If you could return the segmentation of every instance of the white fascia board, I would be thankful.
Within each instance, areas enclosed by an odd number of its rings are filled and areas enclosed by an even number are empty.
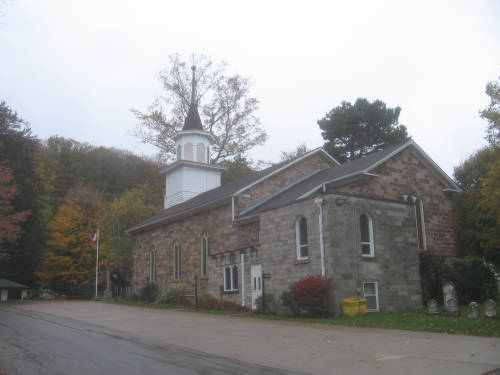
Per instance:
[[[358,175],[365,174],[362,172],[356,172],[340,177],[331,180],[325,181],[311,189],[307,192],[298,197],[296,200],[300,200],[306,198],[315,192],[323,186],[328,184],[346,179],[350,177],[353,177]]]
[[[233,196],[239,195],[243,192],[265,180],[269,178],[291,166],[317,153],[319,153],[326,157],[330,160],[340,165],[341,164],[332,157],[322,148],[318,148],[311,151],[295,159],[289,163],[284,164],[282,167],[264,176],[250,184],[242,188],[233,194]]]
[[[174,141],[181,136],[188,135],[192,135],[190,134],[196,135],[200,135],[206,137],[210,139],[212,143],[214,142],[214,138],[212,134],[206,131],[198,130],[184,130],[177,133],[172,137],[174,140]]]
[[[213,170],[218,170],[222,171],[227,169],[226,167],[203,163],[184,160],[179,160],[175,162],[160,170],[159,174],[164,174],[179,167],[183,165],[192,166],[197,168]]]

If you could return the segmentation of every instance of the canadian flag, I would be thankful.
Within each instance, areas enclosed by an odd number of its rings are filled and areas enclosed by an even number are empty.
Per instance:
[[[93,244],[94,243],[99,239],[99,228],[97,228],[97,229],[92,240]]]

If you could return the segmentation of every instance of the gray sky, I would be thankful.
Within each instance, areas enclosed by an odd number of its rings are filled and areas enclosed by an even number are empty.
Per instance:
[[[54,0],[50,1],[4,0],[0,5],[0,98],[31,123],[34,133],[43,139],[57,135],[96,145],[110,146],[152,156],[156,151],[131,135],[136,122],[129,108],[145,109],[161,91],[158,72],[164,68],[170,54],[204,53],[216,60],[226,60],[231,72],[251,77],[254,83],[251,94],[260,100],[259,118],[269,137],[265,145],[254,149],[249,155],[254,159],[277,161],[281,151],[288,151],[305,141],[310,148],[324,144],[316,121],[344,100],[353,102],[359,97],[384,100],[388,106],[402,107],[400,119],[418,144],[451,176],[454,167],[486,143],[483,138],[486,124],[477,113],[490,102],[484,92],[487,81],[496,80],[500,74],[500,1],[296,1],[187,1],[162,1]]]

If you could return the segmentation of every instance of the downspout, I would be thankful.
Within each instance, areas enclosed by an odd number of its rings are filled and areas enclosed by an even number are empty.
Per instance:
[[[323,222],[323,209],[322,205],[323,203],[323,199],[322,197],[319,197],[315,198],[314,203],[318,206],[319,210],[319,223],[320,239],[320,243],[321,265],[321,274],[323,278],[326,277],[325,255],[324,244]]]
[[[243,253],[240,254],[241,264],[241,285],[242,297],[241,305],[244,306],[245,306],[245,254]]]

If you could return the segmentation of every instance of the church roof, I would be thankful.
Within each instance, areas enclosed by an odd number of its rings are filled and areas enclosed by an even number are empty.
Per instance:
[[[320,153],[336,163],[338,163],[320,147],[306,154],[290,160],[282,162],[232,182],[200,194],[186,201],[171,207],[164,209],[154,216],[149,218],[127,230],[128,233],[134,233],[177,218],[183,215],[188,215],[198,210],[204,210],[214,206],[242,192],[256,184],[301,160],[315,154]]]
[[[434,175],[442,181],[445,190],[456,191],[460,191],[459,187],[445,174],[415,142],[410,141],[406,143],[389,147],[383,150],[369,154],[361,158],[347,162],[339,166],[319,171],[310,175],[306,178],[296,182],[286,187],[251,207],[240,213],[241,218],[253,216],[263,212],[278,208],[292,203],[301,199],[306,198],[319,191],[324,185],[337,186],[347,183],[353,180],[376,178],[376,175],[371,173],[374,169],[386,161],[408,148],[411,148],[422,162],[424,162]]]

